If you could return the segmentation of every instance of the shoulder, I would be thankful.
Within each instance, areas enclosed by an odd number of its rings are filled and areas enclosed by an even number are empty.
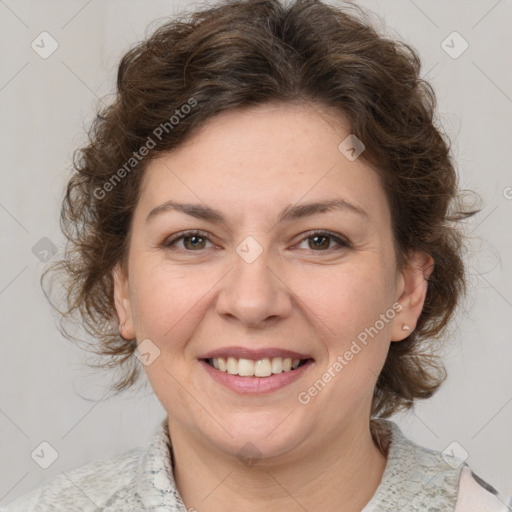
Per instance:
[[[461,472],[458,491],[458,496],[454,512],[507,512],[512,510],[512,496],[505,497],[497,490],[474,473],[469,466],[465,465]]]
[[[473,473],[464,460],[458,457],[451,451],[446,450],[442,452],[419,445],[406,437],[397,424],[389,420],[377,419],[374,424],[374,430],[380,449],[387,453],[387,462],[381,482],[375,494],[363,512],[389,512],[399,510],[406,512],[417,512],[427,510],[443,510],[457,512],[512,512],[512,508],[506,508],[512,504],[510,497],[506,498],[500,495],[496,490]]]
[[[414,447],[416,455],[415,461],[422,466],[423,470],[427,468],[433,471],[428,478],[428,482],[424,480],[424,488],[428,489],[426,497],[433,503],[449,498],[450,510],[457,512],[512,512],[512,496],[505,496],[474,473],[469,465],[462,459],[445,451],[441,452],[416,444],[409,440],[410,445]]]
[[[69,471],[63,471],[55,477],[44,481],[31,491],[5,506],[0,508],[0,512],[55,511],[68,512],[72,510],[95,511],[107,504],[116,495],[123,495],[126,500],[128,496],[128,490],[132,488],[136,478],[139,461],[143,452],[143,448],[134,448],[117,456],[92,462]]]

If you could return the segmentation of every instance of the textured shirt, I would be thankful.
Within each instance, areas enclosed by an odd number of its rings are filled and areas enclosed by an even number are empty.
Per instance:
[[[76,511],[115,512],[188,512],[176,487],[173,473],[172,452],[166,417],[158,426],[149,442],[144,447],[134,448],[116,457],[96,461],[46,480],[33,490],[4,507],[0,507],[0,512],[72,512]],[[418,511],[491,512],[512,512],[512,498],[502,496],[492,487],[473,473],[467,464],[456,456],[435,451],[421,446],[407,439],[397,424],[390,420],[378,419],[383,427],[379,440],[387,455],[385,470],[375,493],[361,512],[414,512]]]

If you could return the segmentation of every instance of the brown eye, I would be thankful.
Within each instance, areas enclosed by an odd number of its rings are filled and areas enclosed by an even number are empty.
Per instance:
[[[332,233],[323,231],[318,231],[310,234],[310,235],[303,239],[301,243],[307,240],[308,242],[308,248],[314,251],[319,252],[323,252],[333,248],[331,246],[332,242],[340,248],[349,248],[351,245],[340,237]]]
[[[327,236],[321,235],[317,235],[313,237],[309,237],[308,240],[312,241],[312,243],[310,243],[310,247],[316,249],[318,248],[323,249],[328,249],[330,244],[330,238]]]
[[[185,232],[178,235],[164,243],[165,248],[174,249],[191,252],[206,249],[205,245],[209,240],[205,233],[197,231],[192,231],[188,232]],[[177,245],[179,241],[184,241],[181,247]]]
[[[204,248],[204,243],[205,239],[199,236],[195,235],[191,236],[181,238],[183,239],[185,248],[194,250],[195,249],[200,249]]]

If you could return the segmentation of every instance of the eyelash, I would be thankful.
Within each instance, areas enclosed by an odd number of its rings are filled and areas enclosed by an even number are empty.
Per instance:
[[[319,230],[307,233],[305,237],[300,240],[300,243],[316,236],[324,236],[330,238],[340,246],[346,248],[352,248],[351,244],[336,234],[325,230]],[[197,236],[211,242],[206,232],[199,230],[190,230],[178,234],[178,235],[164,242],[163,246],[166,248],[170,248],[177,242],[183,239]],[[179,249],[180,251],[187,252],[200,252],[201,248],[197,251],[184,249]],[[320,253],[332,251],[331,248],[325,250],[311,251]]]

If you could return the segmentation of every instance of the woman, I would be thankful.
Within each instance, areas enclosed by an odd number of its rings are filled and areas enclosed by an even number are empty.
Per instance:
[[[79,152],[62,209],[63,229],[70,242],[66,257],[53,270],[68,276],[68,317],[77,312],[98,340],[96,352],[124,371],[114,390],[121,391],[135,384],[141,365],[167,414],[148,446],[79,468],[46,482],[3,510],[138,510],[359,511],[465,510],[504,511],[512,503],[475,475],[461,458],[422,447],[408,440],[388,416],[434,394],[445,378],[444,367],[430,349],[442,336],[465,290],[465,270],[462,260],[463,238],[458,223],[477,212],[464,208],[448,145],[434,124],[435,94],[419,76],[420,61],[412,48],[377,34],[360,9],[338,9],[313,0],[300,0],[285,6],[273,0],[229,1],[164,26],[124,56],[119,66],[117,99],[96,117],[89,144]]]

